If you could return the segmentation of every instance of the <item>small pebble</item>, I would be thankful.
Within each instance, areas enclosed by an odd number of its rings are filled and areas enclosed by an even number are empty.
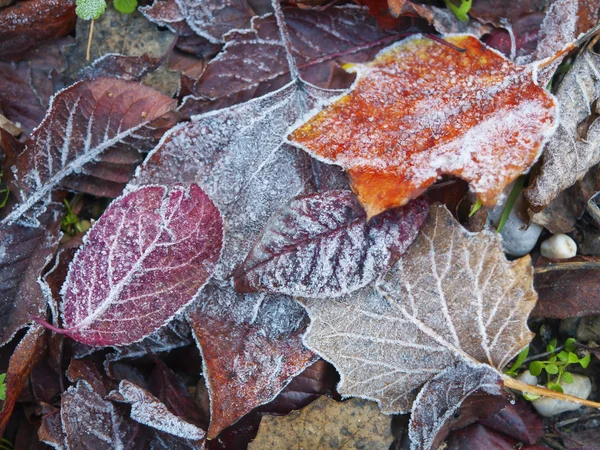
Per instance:
[[[574,240],[565,234],[557,234],[544,241],[541,245],[541,253],[543,257],[558,259],[564,259],[574,257],[577,252],[577,246]]]
[[[539,414],[545,417],[551,417],[567,411],[574,411],[580,408],[583,405],[545,397],[541,397],[531,402],[532,404]],[[569,383],[561,382],[564,393],[570,395],[584,399],[588,398],[592,389],[592,385],[590,380],[588,377],[576,374],[573,374],[573,383]]]

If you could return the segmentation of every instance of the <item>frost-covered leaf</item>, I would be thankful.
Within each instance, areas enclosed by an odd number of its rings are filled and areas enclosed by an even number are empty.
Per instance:
[[[204,439],[205,435],[204,431],[196,426],[183,420],[179,417],[171,412],[163,403],[154,396],[144,389],[124,379],[119,385],[118,393],[111,393],[110,397],[117,401],[120,401],[131,404],[131,411],[130,415],[132,419],[140,423],[176,436],[196,441]]]
[[[400,206],[417,197],[442,174],[455,175],[467,180],[484,205],[493,206],[507,185],[528,169],[537,159],[545,142],[555,130],[558,112],[554,98],[534,82],[535,66],[517,66],[470,35],[447,36],[447,41],[466,50],[461,54],[451,47],[417,35],[382,51],[373,62],[352,66],[358,78],[350,93],[329,106],[291,134],[291,140],[322,160],[343,166],[349,172],[353,188],[370,217],[392,207]]]
[[[568,44],[576,40],[581,33],[585,33],[598,23],[598,13],[600,6],[600,0],[553,0],[550,5],[540,28],[538,45],[530,60],[539,60],[553,56]],[[541,69],[538,78],[539,86],[546,86],[564,58],[558,58],[549,65]]]
[[[77,449],[113,450],[124,447],[122,427],[126,425],[123,417],[115,408],[110,401],[104,400],[87,382],[83,380],[72,386],[62,394],[61,405],[61,414],[62,426],[65,433],[65,443],[67,448]]]
[[[380,412],[375,403],[360,399],[351,399],[340,403],[324,396],[306,407],[283,417],[269,416],[263,416],[258,434],[248,447],[251,450],[276,449],[280,450],[307,449],[321,449],[325,450],[352,449],[388,450],[393,440],[390,428],[390,418]]]
[[[40,441],[49,445],[58,450],[66,450],[64,445],[65,443],[65,437],[60,416],[60,409],[54,407],[45,403],[41,403],[41,424],[38,430],[38,437]]]
[[[75,3],[70,0],[30,0],[20,2],[0,10],[0,59],[21,59],[26,51],[38,45],[44,41],[61,37],[71,33],[75,27],[76,20]]]
[[[223,35],[229,31],[235,29],[242,29],[248,27],[254,14],[246,0],[176,0],[179,7],[188,24],[196,34],[209,40],[210,42],[217,43],[223,42]]]
[[[151,154],[136,174],[133,184],[168,184],[173,182],[198,183],[217,206],[222,215],[225,226],[225,238],[222,256],[215,274],[219,278],[224,279],[229,277],[243,260],[271,215],[292,198],[311,191],[312,173],[309,158],[300,150],[283,143],[283,137],[290,126],[302,116],[302,112],[315,107],[323,99],[333,96],[337,92],[321,90],[298,80],[273,93],[233,107],[197,116],[190,122],[174,128]]]
[[[110,76],[126,80],[135,81],[139,81],[159,64],[160,58],[152,58],[145,54],[141,56],[126,56],[119,54],[112,54],[108,53],[97,59],[89,66],[83,69],[80,73],[81,78],[85,78],[89,79],[106,76]]]
[[[411,442],[411,450],[424,450],[437,449],[447,436],[450,430],[461,428],[472,423],[480,417],[484,418],[496,412],[504,406],[502,377],[497,371],[487,365],[476,365],[469,362],[463,362],[455,366],[451,366],[425,384],[413,404],[409,428],[409,434]],[[465,411],[466,407],[475,411]]]
[[[45,329],[41,326],[37,324],[33,324],[21,341],[15,349],[9,360],[5,383],[7,388],[6,397],[3,402],[2,409],[0,413],[0,435],[3,434],[11,416],[15,404],[21,392],[27,384],[30,379],[31,371],[41,359],[47,344],[45,334]]]
[[[417,388],[457,361],[474,359],[500,369],[530,341],[533,336],[525,324],[537,297],[534,290],[529,256],[510,262],[506,261],[498,236],[489,232],[469,233],[459,225],[444,206],[434,206],[418,237],[405,254],[382,279],[378,287],[384,298],[372,285],[340,299],[303,299],[311,318],[311,326],[305,338],[306,345],[334,364],[343,378],[338,388],[340,394],[377,399],[385,412],[402,412],[409,410]]]
[[[113,202],[86,236],[83,247],[74,258],[61,292],[64,301],[61,305],[64,333],[74,339],[89,345],[101,346],[129,344],[140,340],[156,331],[188,304],[212,274],[222,247],[222,224],[219,212],[203,191],[196,185],[187,186],[175,185],[169,188],[155,185],[134,190]]]
[[[76,9],[76,13],[79,18],[85,20],[95,20],[99,18],[104,12],[106,8],[106,4],[105,0],[76,0],[77,7]]]
[[[201,77],[194,83],[192,94],[198,98],[187,98],[183,108],[187,112],[203,112],[208,107],[214,109],[254,98],[280,88],[290,81],[291,77],[285,49],[279,38],[279,31],[273,13],[253,19],[251,28],[244,30],[233,30],[224,37],[225,45],[222,52],[209,62]],[[371,59],[384,45],[400,38],[400,34],[377,27],[374,21],[368,17],[365,10],[352,5],[330,7],[322,11],[303,10],[298,8],[284,9],[288,26],[292,53],[297,62],[302,78],[311,83],[323,87],[342,87],[332,85],[334,70],[340,61],[349,62],[363,62]]]
[[[228,284],[217,285],[212,282],[203,291],[200,297],[189,309],[187,314],[203,356],[204,373],[210,397],[211,421],[207,436],[211,439],[256,407],[270,401],[299,373],[316,360],[316,356],[302,345],[301,338],[306,329],[308,319],[303,309],[287,296],[264,295],[260,297],[261,304],[256,304],[258,296],[237,294]]]
[[[407,206],[390,211],[367,223],[366,214],[351,191],[332,191],[298,197],[279,210],[267,224],[259,239],[235,274],[235,288],[240,292],[262,291],[287,294],[292,296],[325,297],[341,296],[365,286],[377,277],[403,254],[414,239],[427,216],[428,204],[425,200],[417,200]]]
[[[45,315],[46,309],[46,300],[40,287],[39,280],[43,270],[50,261],[58,245],[58,238],[60,223],[59,210],[52,205],[46,212],[39,217],[40,227],[28,227],[17,223],[7,226],[0,226],[0,346],[11,340],[15,333],[29,323],[31,315]]]
[[[562,82],[557,92],[557,96],[560,107],[560,120],[557,131],[547,144],[543,155],[541,171],[535,178],[531,187],[525,191],[525,196],[535,210],[539,211],[557,197],[561,192],[583,178],[588,170],[600,161],[600,122],[597,118],[596,101],[600,96],[600,56],[592,51],[586,50],[580,54]]]
[[[150,6],[143,6],[139,8],[139,11],[150,21],[163,27],[167,27],[174,33],[176,33],[182,36],[187,36],[193,33],[193,31],[189,26],[185,20],[185,17],[177,3],[176,0],[154,0],[154,3]]]
[[[52,190],[60,186],[71,187],[76,183],[78,173],[86,175],[90,164],[107,152],[124,146],[139,150],[149,150],[172,123],[172,111],[175,105],[173,100],[150,88],[131,82],[109,78],[98,78],[77,83],[57,94],[54,98],[47,115],[39,127],[34,131],[23,152],[18,156],[14,170],[16,187],[13,191],[21,202],[2,222],[10,224],[19,218],[39,201],[47,201]]]

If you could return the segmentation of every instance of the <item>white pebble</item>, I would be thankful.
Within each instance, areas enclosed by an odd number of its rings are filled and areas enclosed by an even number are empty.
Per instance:
[[[541,252],[542,256],[549,258],[562,259],[574,257],[577,252],[577,246],[574,240],[565,234],[557,234],[544,241],[541,245]]]
[[[530,373],[529,370],[526,370],[520,374],[516,377],[517,380],[525,383],[530,385],[537,386],[538,380],[538,378]]]
[[[567,411],[574,411],[580,408],[583,405],[545,397],[541,397],[531,402],[532,404],[539,414],[545,417],[551,417]],[[573,374],[573,383],[569,383],[561,382],[564,393],[583,399],[587,399],[591,393],[592,387],[591,381],[588,377],[576,374]]]

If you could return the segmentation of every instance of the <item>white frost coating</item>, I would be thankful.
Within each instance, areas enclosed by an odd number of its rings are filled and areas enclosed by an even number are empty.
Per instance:
[[[222,43],[224,34],[233,28],[242,29],[248,26],[253,13],[246,0],[175,0],[181,11],[181,14],[195,33],[215,44]]]
[[[592,110],[593,103],[600,97],[600,56],[590,51],[585,51],[577,57],[573,66],[563,80],[556,95],[560,106],[560,123],[555,134],[547,144],[544,152],[542,168],[540,174],[535,178],[533,186],[526,192],[525,196],[534,206],[546,206],[564,190],[583,178],[589,169],[600,161],[600,123],[598,119],[594,120],[584,134],[580,136],[578,127],[585,119],[597,112]]]
[[[378,283],[379,293],[372,285],[340,299],[301,299],[309,312],[311,324],[304,341],[308,347],[335,365],[342,376],[338,391],[346,396],[356,396],[377,400],[385,413],[408,412],[417,388],[450,365],[460,360],[485,362],[500,370],[531,340],[532,335],[527,326],[527,318],[537,298],[533,289],[533,275],[528,258],[512,262],[506,261],[497,234],[488,232],[474,234],[466,232],[443,207],[433,207],[425,225],[408,251]]]
[[[451,421],[454,415],[461,407],[463,403],[469,396],[477,391],[484,392],[493,396],[500,396],[503,392],[502,377],[498,371],[484,364],[475,364],[465,361],[444,370],[438,375],[426,383],[419,393],[412,407],[409,428],[409,435],[411,443],[411,450],[424,450],[437,449],[445,437],[440,435],[447,422]]]
[[[548,258],[563,259],[571,258],[577,255],[577,246],[574,240],[566,234],[557,234],[541,243],[541,255]]]
[[[185,439],[200,440],[204,438],[205,434],[203,430],[196,426],[183,420],[169,411],[167,407],[155,397],[140,387],[124,379],[119,385],[119,392],[127,403],[131,404],[131,418],[140,423]]]
[[[100,450],[125,450],[119,434],[118,425],[121,421],[111,402],[104,400],[86,381],[80,380],[77,385],[69,387],[67,391],[62,394],[61,407],[61,417],[63,429],[65,436],[65,444],[67,448],[81,448],[83,442],[89,448]]]

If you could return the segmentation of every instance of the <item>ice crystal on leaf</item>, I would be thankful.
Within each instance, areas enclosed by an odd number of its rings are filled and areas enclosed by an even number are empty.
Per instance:
[[[532,339],[526,322],[537,298],[533,285],[533,274],[529,256],[510,262],[506,260],[498,236],[486,231],[476,234],[465,231],[444,206],[434,206],[418,237],[406,253],[379,282],[376,290],[372,285],[340,299],[303,299],[311,318],[311,325],[305,339],[307,345],[336,366],[342,377],[338,390],[344,395],[377,399],[385,412],[405,412],[410,409],[417,388],[446,368],[462,360],[486,363],[499,370]]]
[[[205,284],[215,268],[222,247],[222,225],[220,213],[203,191],[195,184],[188,186],[176,185],[168,187],[152,185],[136,189],[113,202],[86,237],[84,245],[74,258],[61,292],[63,297],[62,310],[64,333],[78,341],[94,346],[124,345],[138,341],[151,334],[173,318],[182,308],[192,301],[199,289]]]
[[[353,189],[370,217],[392,207],[400,206],[417,197],[442,174],[456,175],[468,181],[472,189],[486,206],[493,206],[507,185],[530,167],[537,159],[545,142],[554,132],[557,121],[557,109],[554,97],[535,83],[535,66],[517,66],[470,35],[450,35],[445,40],[467,51],[460,53],[450,47],[417,35],[383,50],[373,62],[351,66],[350,70],[357,73],[357,80],[351,92],[326,108],[292,133],[290,138],[319,159],[343,166],[350,174]]]

